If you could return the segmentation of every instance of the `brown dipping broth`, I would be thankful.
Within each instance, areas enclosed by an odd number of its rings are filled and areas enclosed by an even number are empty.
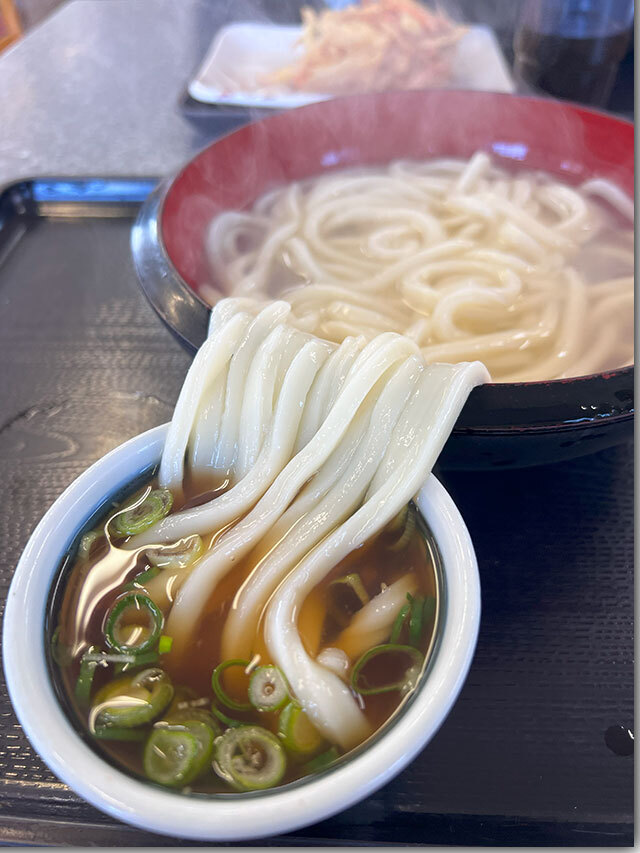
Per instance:
[[[70,655],[70,665],[62,666],[50,658],[50,665],[59,698],[90,744],[117,766],[147,781],[141,762],[145,743],[95,739],[89,728],[89,709],[81,708],[74,693],[82,656],[92,644],[108,651],[104,635],[105,618],[113,605],[126,591],[122,588],[150,566],[144,552],[153,546],[145,546],[140,552],[128,551],[105,539],[93,544],[88,561],[77,558],[78,537],[61,566],[50,600],[46,648],[50,650],[53,631],[59,629],[58,642]],[[327,588],[333,580],[357,572],[370,598],[412,570],[420,584],[415,596],[433,596],[436,600],[436,616],[428,630],[423,629],[420,650],[424,656],[423,673],[433,650],[440,615],[441,589],[438,556],[431,536],[418,512],[417,524],[406,546],[400,550],[391,549],[403,531],[385,529],[372,540],[347,555],[307,597],[300,611],[298,628],[306,650],[312,657],[335,640],[342,628],[326,610]],[[177,694],[186,687],[200,698],[199,710],[208,711],[214,697],[211,685],[212,670],[221,662],[220,649],[222,629],[236,592],[253,568],[251,553],[228,574],[217,587],[194,634],[190,653],[178,663],[167,653],[148,666],[161,668],[169,675]],[[415,689],[403,695],[398,691],[362,696],[354,693],[375,734],[407,701]],[[400,680],[407,663],[398,655],[381,655],[365,667],[369,684],[386,684]],[[260,726],[277,734],[280,711],[235,711],[216,703],[227,716],[246,724]],[[216,794],[236,792],[210,768],[183,791],[206,794]],[[228,694],[240,701],[247,701],[248,678],[239,666],[227,672],[223,685]],[[172,512],[204,503],[224,491],[227,484],[203,492],[198,484],[187,483],[183,506],[174,506]],[[87,529],[106,528],[108,519],[140,492],[140,480],[136,488],[128,489],[128,494],[102,508]],[[280,786],[307,776],[304,766],[313,756],[299,758],[287,752],[287,769]],[[101,687],[119,677],[111,666],[96,669],[91,692],[92,700]],[[160,569],[166,580],[167,598],[173,601],[176,569]],[[259,666],[272,663],[257,630],[254,652],[260,655]],[[224,529],[202,537],[206,550]],[[146,474],[144,488],[158,484]],[[169,715],[168,708],[156,718],[155,723]],[[398,642],[406,643],[407,628]],[[145,586],[132,590],[145,594]],[[318,752],[330,749],[329,741]],[[144,730],[152,731],[152,722]]]

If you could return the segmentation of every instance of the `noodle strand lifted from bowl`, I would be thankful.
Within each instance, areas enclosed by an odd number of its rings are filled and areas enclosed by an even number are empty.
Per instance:
[[[612,182],[593,178],[575,189],[541,173],[508,173],[498,168],[480,151],[468,161],[443,159],[421,162],[398,161],[387,167],[334,173],[275,189],[260,197],[250,211],[222,213],[211,222],[206,247],[214,279],[200,291],[213,305],[221,295],[282,298],[292,306],[291,324],[337,344],[359,334],[370,340],[383,332],[396,331],[414,339],[427,363],[482,359],[495,381],[530,381],[582,375],[622,366],[633,361],[633,202]]]
[[[380,533],[408,505],[426,479],[472,388],[489,377],[482,363],[426,365],[415,340],[387,331],[367,342],[363,336],[346,338],[337,346],[290,327],[291,308],[284,300],[266,304],[247,299],[220,300],[212,312],[209,338],[200,349],[188,373],[171,422],[160,467],[159,484],[181,499],[185,477],[227,478],[227,491],[197,506],[173,512],[141,534],[132,536],[123,547],[143,553],[145,548],[221,531],[193,564],[175,573],[170,596],[166,591],[166,579],[151,578],[144,590],[166,615],[165,632],[171,637],[173,666],[192,653],[191,641],[217,590],[247,556],[252,569],[237,590],[221,633],[222,659],[249,659],[257,653],[280,667],[297,701],[323,738],[348,750],[370,734],[370,725],[350,688],[336,671],[336,664],[350,666],[363,650],[386,639],[399,612],[417,587],[411,570],[377,594],[335,641],[335,647],[309,652],[299,632],[298,617],[305,600],[341,560]]]

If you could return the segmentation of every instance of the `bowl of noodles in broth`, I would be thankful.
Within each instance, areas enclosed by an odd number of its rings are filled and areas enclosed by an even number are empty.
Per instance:
[[[3,654],[9,693],[25,733],[55,773],[90,802],[117,818],[150,830],[201,840],[241,840],[285,832],[330,816],[366,796],[399,772],[433,737],[456,698],[471,662],[479,627],[480,593],[476,560],[468,532],[452,500],[430,472],[470,392],[489,377],[481,362],[429,366],[415,341],[395,333],[331,343],[296,328],[289,303],[239,298],[216,303],[207,336],[188,372],[171,421],[125,443],[94,464],[54,503],[34,532],[13,576],[4,619]]]
[[[421,92],[395,92],[340,98],[283,113],[241,128],[209,146],[149,197],[132,232],[132,248],[141,285],[158,313],[186,346],[194,350],[204,338],[210,306],[225,296],[287,299],[298,328],[338,343],[354,333],[370,338],[387,330],[413,337],[429,363],[479,359],[488,367],[493,381],[473,391],[440,460],[444,466],[474,468],[536,464],[577,456],[629,438],[633,412],[633,124],[564,102],[501,94],[438,90]]]

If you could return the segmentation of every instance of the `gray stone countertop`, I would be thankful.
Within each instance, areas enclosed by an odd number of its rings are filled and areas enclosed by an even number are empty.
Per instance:
[[[205,124],[194,124],[181,114],[177,102],[218,27],[230,18],[251,17],[251,3],[225,0],[75,0],[65,5],[0,57],[0,186],[31,176],[110,175],[153,176],[172,172],[209,141],[242,122],[242,117],[212,116]]]

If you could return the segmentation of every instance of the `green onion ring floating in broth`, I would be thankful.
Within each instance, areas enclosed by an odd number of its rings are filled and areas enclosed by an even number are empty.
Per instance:
[[[274,711],[280,709],[290,698],[285,679],[281,672],[277,667],[269,665],[258,667],[251,675],[248,691],[249,699],[254,708],[260,711]]]
[[[238,702],[228,695],[222,686],[221,681],[221,674],[228,668],[235,666],[239,666],[245,669],[249,666],[249,661],[241,659],[230,659],[219,664],[213,671],[211,680],[213,691],[219,701],[232,710],[241,711],[247,711],[251,710],[253,706],[250,702]]]
[[[261,790],[275,786],[283,779],[286,769],[286,759],[285,752],[278,738],[262,727],[250,725],[227,730],[215,743],[215,755],[214,768],[221,777],[240,790]]]
[[[281,713],[278,723],[278,734],[289,751],[298,756],[306,756],[315,753],[325,742],[323,737],[312,724],[300,705],[296,702],[290,702]]]
[[[148,596],[138,592],[128,594],[117,600],[111,609],[106,619],[105,630],[105,638],[108,645],[115,650],[127,654],[142,654],[153,649],[160,637],[164,623],[164,618],[162,612]],[[131,609],[135,609],[141,616],[144,614],[148,623],[146,627],[148,631],[147,637],[135,644],[129,644],[121,641],[117,635],[123,626],[122,623],[124,616]]]
[[[193,780],[201,768],[199,759],[201,751],[201,746],[197,738],[189,731],[185,729],[173,729],[162,727],[153,730],[147,742],[144,750],[143,763],[145,773],[149,779],[162,785],[173,787],[183,787]]]
[[[418,677],[424,661],[424,655],[413,646],[388,643],[373,647],[364,653],[354,665],[351,678],[351,685],[353,690],[363,696],[380,694],[398,690],[407,691],[414,687]],[[383,654],[405,654],[411,661],[406,668],[402,679],[394,683],[378,686],[371,686],[366,683],[366,677],[362,670],[371,660]]]
[[[113,531],[117,536],[132,536],[143,532],[168,515],[173,504],[173,494],[167,489],[153,489],[137,503],[130,507],[124,509],[113,516],[110,523]]]
[[[93,730],[99,726],[136,727],[150,722],[161,714],[173,698],[173,687],[166,673],[158,668],[151,668],[132,676],[124,677],[105,685],[96,695],[90,716],[90,729]]]

